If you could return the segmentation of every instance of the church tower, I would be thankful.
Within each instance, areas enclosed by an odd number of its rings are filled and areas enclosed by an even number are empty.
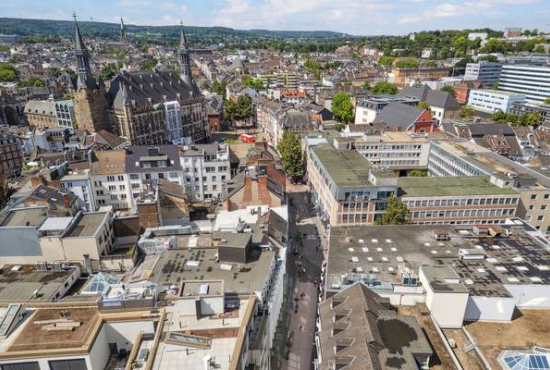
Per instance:
[[[120,19],[120,40],[123,45],[127,44],[127,30],[122,17]]]
[[[178,58],[180,66],[180,75],[185,84],[190,88],[194,95],[200,95],[200,91],[193,78],[191,72],[190,51],[188,45],[187,39],[182,23],[181,28],[180,42],[178,50]]]
[[[98,131],[109,127],[108,112],[108,104],[104,89],[101,83],[96,82],[91,71],[88,53],[86,48],[74,14],[74,55],[76,60],[77,80],[77,84],[76,89],[73,94],[73,101],[75,113],[76,125],[77,128],[86,130],[90,133]]]

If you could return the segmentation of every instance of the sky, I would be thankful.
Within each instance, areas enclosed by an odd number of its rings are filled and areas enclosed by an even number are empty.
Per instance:
[[[358,35],[401,34],[423,30],[481,28],[487,27],[502,30],[507,27],[518,27],[550,31],[550,0],[339,0],[134,0],[2,0],[2,11],[0,16],[64,20],[72,19],[72,11],[76,12],[80,20],[115,22],[122,16],[127,24],[150,25],[175,25],[182,21],[187,26],[223,26],[238,29],[301,30],[330,30]]]

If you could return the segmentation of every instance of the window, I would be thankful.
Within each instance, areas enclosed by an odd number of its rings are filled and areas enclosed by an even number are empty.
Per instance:
[[[108,187],[109,191],[114,191],[116,190],[116,186],[114,185],[109,185]]]
[[[132,185],[131,183],[131,187],[132,189],[136,189],[140,188],[140,184],[138,183],[133,183]]]
[[[125,185],[119,185],[119,190],[124,191],[125,189]]]
[[[534,194],[532,195],[531,196],[531,200],[534,200],[538,197],[536,196],[538,195]]]
[[[124,176],[123,175],[119,175],[118,177],[118,181],[124,181]]]
[[[113,176],[107,176],[107,181],[111,182],[115,181],[115,177]]]
[[[547,206],[548,205],[541,205],[540,209],[542,210],[546,210]]]
[[[1,367],[2,370],[40,370],[40,368],[38,364],[38,362],[26,362],[24,363],[20,363],[2,364]]]
[[[540,215],[539,217],[538,215],[537,221],[543,221],[544,219],[544,215]]]
[[[130,179],[133,180],[137,180],[139,179],[139,175],[137,174],[130,174]]]
[[[86,363],[84,359],[67,359],[65,360],[61,360],[49,361],[49,364],[50,370],[87,370],[87,368]]]

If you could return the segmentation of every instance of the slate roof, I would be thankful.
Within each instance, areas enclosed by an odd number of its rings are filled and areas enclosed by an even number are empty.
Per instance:
[[[0,105],[7,105],[18,104],[18,102],[13,96],[9,94],[5,91],[1,89],[0,90]]]
[[[147,173],[156,172],[177,171],[181,171],[181,166],[179,158],[179,149],[177,146],[169,145],[163,145],[159,146],[133,146],[129,148],[126,153],[126,173]],[[153,159],[154,157],[158,161],[163,161],[167,166],[162,166],[149,168],[145,168],[136,164],[143,160],[147,160],[147,158]]]
[[[151,98],[151,104],[159,104],[168,101],[173,101],[178,100],[178,93],[181,100],[187,100],[200,97],[200,92],[192,86],[187,86],[177,73],[173,72],[133,72],[131,73],[123,71],[112,80],[108,93],[112,103],[115,108],[121,108],[126,105],[131,105],[133,101],[137,106],[141,106],[149,104],[148,98]]]
[[[405,130],[422,114],[423,110],[419,108],[412,106],[400,103],[390,103],[385,107],[381,110],[379,114],[373,122],[374,124],[379,123],[384,123],[390,126],[397,127],[402,130]]]
[[[423,85],[423,87],[415,88],[416,87],[411,87],[404,89],[397,94],[397,96],[405,97],[410,96],[415,97],[421,101],[427,102],[430,106],[440,108],[449,109],[451,110],[456,109],[460,109],[460,104],[456,100],[453,95],[447,92],[438,90],[434,90],[430,89],[427,85]]]
[[[305,112],[294,109],[291,109],[286,112],[283,123],[283,127],[293,130],[306,131],[310,128],[310,120],[308,114]]]
[[[25,105],[24,112],[30,114],[36,114],[45,115],[49,116],[56,117],[55,102],[51,101],[30,101]]]

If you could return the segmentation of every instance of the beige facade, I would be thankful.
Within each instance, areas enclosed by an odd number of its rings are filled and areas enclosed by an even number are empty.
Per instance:
[[[104,91],[101,89],[81,89],[74,91],[73,99],[76,123],[76,128],[83,129],[90,133],[96,132],[109,127],[108,104]]]

